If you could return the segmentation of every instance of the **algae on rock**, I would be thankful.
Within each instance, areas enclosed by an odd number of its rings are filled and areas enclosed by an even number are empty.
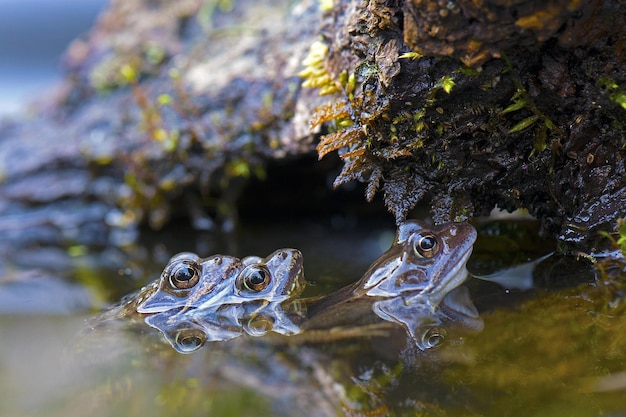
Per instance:
[[[252,178],[265,178],[268,164],[279,160],[309,158],[314,151],[314,134],[323,133],[317,148],[320,156],[338,152],[343,166],[335,185],[357,180],[366,182],[367,201],[381,191],[386,205],[398,221],[406,217],[418,202],[430,202],[435,222],[484,215],[496,207],[508,210],[525,208],[542,221],[544,235],[559,239],[564,249],[592,251],[600,230],[614,231],[617,218],[626,217],[626,140],[624,136],[626,83],[626,6],[618,0],[588,3],[575,0],[506,2],[362,0],[318,2],[186,0],[182,1],[114,0],[89,34],[71,44],[64,60],[68,77],[56,100],[33,119],[0,123],[0,160],[3,170],[1,217],[35,213],[23,227],[52,229],[56,240],[93,236],[80,230],[96,230],[95,238],[105,235],[99,231],[148,224],[157,229],[176,216],[189,216],[198,228],[210,228],[215,217],[230,225],[235,218],[240,191]],[[3,236],[17,236],[0,227]]]
[[[626,76],[623,63],[626,58],[626,7],[620,2],[585,3],[577,1],[541,2],[537,1],[476,3],[469,1],[442,2],[378,0],[348,0],[335,2],[334,8],[326,14],[321,32],[327,48],[324,68],[330,77],[328,82],[343,86],[313,118],[313,125],[334,120],[334,130],[322,138],[318,148],[320,157],[337,150],[345,166],[335,182],[336,186],[355,179],[367,182],[366,199],[372,199],[376,190],[381,188],[386,205],[400,222],[419,201],[430,195],[435,222],[487,214],[495,207],[508,210],[524,208],[541,220],[544,234],[560,239],[564,249],[592,249],[600,231],[615,229],[616,219],[626,214],[626,139],[623,132],[626,114],[622,101]]]

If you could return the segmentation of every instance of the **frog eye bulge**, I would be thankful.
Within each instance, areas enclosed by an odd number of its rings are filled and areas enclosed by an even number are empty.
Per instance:
[[[431,258],[437,253],[438,249],[438,242],[435,236],[431,234],[426,234],[428,235],[419,236],[414,243],[414,248],[415,252],[419,257],[426,258]]]
[[[251,291],[256,292],[262,291],[264,289],[269,285],[271,277],[269,270],[265,266],[259,265],[251,265],[242,271],[242,283],[245,288]]]
[[[197,284],[199,280],[199,275],[200,275],[196,266],[187,262],[182,262],[172,268],[169,278],[170,283],[172,287],[179,289],[187,289],[191,288]]]

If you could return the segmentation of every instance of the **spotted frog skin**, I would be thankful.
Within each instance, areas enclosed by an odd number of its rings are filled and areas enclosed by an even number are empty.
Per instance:
[[[286,248],[277,250],[265,258],[250,256],[242,259],[230,256],[216,255],[204,258],[189,252],[180,253],[171,258],[158,279],[144,287],[136,294],[127,296],[116,306],[95,317],[89,324],[92,329],[116,325],[120,319],[132,319],[127,322],[131,327],[142,321],[159,330],[176,350],[185,353],[197,349],[206,341],[223,341],[245,334],[257,336],[270,332],[286,335],[297,333],[304,318],[304,307],[297,298],[305,287],[302,255],[298,250]]]
[[[447,223],[437,226],[430,226],[417,220],[409,220],[400,224],[393,245],[371,265],[356,286],[356,294],[364,293],[370,296],[390,297],[409,292],[413,293],[418,292],[429,298],[433,304],[437,304],[451,290],[465,281],[467,275],[466,264],[471,254],[476,237],[476,230],[467,223]]]
[[[174,349],[181,353],[190,353],[198,349],[208,341],[225,341],[242,335],[259,336],[272,332],[284,335],[299,333],[305,310],[296,298],[304,288],[304,279],[301,253],[294,249],[280,249],[265,258],[253,256],[247,257],[239,261],[236,257],[229,268],[218,271],[221,275],[211,274],[199,289],[179,299],[156,297],[157,301],[168,300],[169,304],[180,306],[145,316],[145,322],[161,332]],[[206,267],[204,262],[188,254],[175,256],[168,265],[160,279],[161,285],[168,284],[165,288],[170,289],[177,280],[185,282],[202,281],[199,264]],[[216,266],[213,260],[208,266]],[[224,266],[223,259],[219,266]]]
[[[240,259],[235,257],[220,255],[202,258],[195,254],[186,252],[174,256],[166,266],[159,279],[142,291],[138,296],[142,298],[137,304],[137,312],[144,314],[160,313],[179,308],[190,309],[197,308],[205,310],[229,304],[236,304],[258,300],[272,303],[286,300],[300,294],[304,287],[304,278],[302,260],[302,255],[297,249],[279,249],[265,258],[253,256]]]
[[[434,227],[417,220],[407,220],[399,225],[394,242],[390,248],[371,265],[360,280],[308,306],[309,319],[304,327],[304,331],[365,325],[374,321],[372,317],[378,317],[401,325],[413,339],[418,339],[420,329],[426,324],[439,322],[441,317],[439,305],[445,305],[445,317],[453,317],[457,313],[477,317],[477,312],[468,297],[449,297],[447,302],[445,297],[466,280],[467,275],[466,264],[471,254],[476,237],[476,230],[467,223],[446,223]],[[459,302],[464,298],[468,300],[464,305]]]
[[[172,257],[161,274],[160,278],[142,289],[136,297],[138,299],[136,311],[142,314],[150,314],[159,313],[192,305],[199,299],[221,292],[228,282],[242,270],[242,264],[240,259],[232,256],[216,255],[205,258],[201,258],[196,254],[188,252],[182,252]]]
[[[247,303],[253,301],[260,301],[268,303],[279,303],[295,297],[301,293],[305,286],[305,281],[303,269],[303,257],[300,251],[293,249],[280,249],[264,258],[250,256],[242,259],[241,264],[242,268],[237,275],[233,275],[226,281],[223,289],[208,296],[204,295],[194,302],[195,307],[205,309],[226,305]]]

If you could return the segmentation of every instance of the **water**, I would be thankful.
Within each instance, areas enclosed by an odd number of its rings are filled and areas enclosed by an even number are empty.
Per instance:
[[[158,276],[171,254],[188,249],[202,254],[265,255],[280,247],[297,247],[304,253],[309,295],[326,294],[359,278],[369,264],[389,246],[394,232],[390,218],[375,223],[307,220],[271,222],[260,220],[245,225],[238,234],[200,233],[179,227],[143,234],[136,246],[100,248],[30,248],[3,261],[0,279],[0,417],[215,415],[224,416],[323,416],[348,415],[465,416],[625,416],[626,356],[625,272],[617,273],[607,280],[583,262],[551,256],[539,263],[527,263],[552,251],[551,242],[543,241],[534,234],[532,221],[494,222],[483,226],[469,266],[481,279],[471,278],[467,285],[484,322],[482,333],[448,334],[439,348],[423,352],[403,351],[403,338],[368,338],[321,344],[299,344],[239,338],[225,343],[208,343],[193,354],[178,354],[157,331],[130,320],[121,320],[102,329],[89,330],[96,313]],[[29,98],[41,96],[60,77],[58,57],[72,39],[90,27],[103,0],[0,0],[0,115],[18,112]]]
[[[105,0],[0,0],[0,93],[0,115],[16,114],[24,110],[26,104],[30,101],[51,93],[53,89],[52,85],[61,80],[60,56],[72,40],[90,29],[98,13],[105,6]]]
[[[370,262],[389,246],[394,227],[384,221],[374,227],[358,221],[355,227],[336,231],[329,222],[304,221],[248,224],[237,235],[200,234],[178,228],[149,235],[138,245],[120,250],[115,254],[87,250],[73,256],[75,268],[64,282],[90,293],[91,305],[80,295],[74,295],[82,304],[65,299],[65,310],[58,309],[58,296],[72,291],[57,289],[56,306],[35,308],[2,313],[0,325],[0,416],[18,416],[217,415],[224,416],[309,415],[548,416],[611,416],[626,412],[623,393],[626,388],[626,276],[602,280],[586,263],[567,258],[549,257],[515,279],[531,284],[522,287],[508,280],[503,288],[497,273],[549,253],[551,244],[536,237],[530,222],[495,222],[482,227],[469,268],[487,279],[470,279],[467,285],[485,323],[482,333],[449,334],[440,347],[427,352],[403,351],[403,338],[359,338],[343,342],[298,344],[239,338],[223,343],[208,343],[193,354],[179,354],[154,330],[131,320],[122,320],[100,329],[90,330],[91,309],[116,300],[120,294],[155,278],[170,255],[184,249],[207,254],[218,253],[266,255],[279,247],[299,247],[304,254],[310,294],[325,293],[358,278]],[[22,299],[28,298],[28,290],[22,287]],[[96,262],[103,255],[107,261]]]

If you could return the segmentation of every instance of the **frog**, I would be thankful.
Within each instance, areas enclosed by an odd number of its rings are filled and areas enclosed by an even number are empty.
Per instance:
[[[304,316],[304,308],[296,298],[304,288],[304,279],[301,253],[295,249],[280,249],[265,258],[250,256],[242,259],[234,273],[222,277],[220,284],[221,290],[205,292],[198,297],[196,292],[183,307],[170,309],[145,316],[145,323],[159,330],[171,346],[180,353],[191,353],[210,341],[226,341],[246,334],[257,338],[271,332],[283,335],[290,335],[298,333]],[[166,271],[176,272],[177,268],[166,267]]]
[[[283,301],[301,292],[305,287],[304,279],[302,255],[297,249],[286,248],[275,251],[267,257],[249,256],[242,259],[224,255],[215,255],[201,259],[197,254],[189,252],[180,253],[172,257],[164,269],[159,279],[138,293],[137,312],[144,314],[161,313],[169,310],[182,308],[184,310],[198,308],[205,310],[229,304],[235,304],[258,300],[266,301],[271,303]]]
[[[146,332],[146,325],[159,330],[165,338],[159,342],[169,342],[179,353],[189,353],[198,349],[207,341],[225,341],[247,334],[258,336],[270,332],[288,335],[297,332],[303,316],[296,299],[305,286],[302,255],[297,249],[279,249],[265,258],[251,256],[241,259],[233,256],[215,255],[204,258],[190,252],[179,253],[171,258],[158,278],[135,293],[123,297],[119,303],[86,320],[85,326],[77,337],[77,345],[85,346],[87,341],[117,337],[124,333],[157,335],[157,332]],[[207,302],[213,296],[218,296],[221,301],[217,303]],[[223,293],[231,291],[237,296],[229,297]]]
[[[283,248],[275,251],[266,257],[250,256],[241,259],[241,269],[229,279],[224,282],[224,288],[220,291],[204,294],[193,302],[195,307],[204,310],[212,308],[218,308],[225,305],[248,303],[252,302],[269,303],[279,303],[293,298],[301,294],[306,285],[303,268],[303,256],[299,250],[291,248]]]
[[[176,281],[201,281],[199,267],[207,261],[188,254],[175,256],[162,273],[159,287],[169,298],[156,317],[146,319],[147,323],[161,330],[164,335],[178,335],[180,329],[191,328],[195,335],[205,332],[203,339],[194,336],[193,340],[227,340],[246,333],[254,336],[272,332],[287,336],[298,335],[297,340],[317,340],[321,341],[354,336],[388,336],[392,325],[400,324],[412,340],[419,342],[423,330],[457,318],[479,321],[471,300],[465,301],[467,293],[457,297],[448,297],[467,277],[466,263],[471,254],[477,231],[467,223],[447,223],[432,227],[418,220],[408,220],[399,224],[395,238],[390,248],[371,264],[363,276],[353,284],[322,298],[299,300],[295,309],[295,297],[303,290],[302,254],[295,250],[279,250],[265,258],[248,257],[239,261],[231,259],[233,265],[222,270],[219,280],[214,273],[199,289],[176,300],[171,297],[172,287]],[[163,300],[155,291],[149,298],[141,302],[138,311],[148,311],[150,299]],[[212,261],[212,265],[225,263]],[[179,338],[169,337],[170,342]]]
[[[481,320],[467,293],[462,292],[456,297],[445,298],[467,279],[466,264],[471,254],[477,234],[473,226],[465,222],[449,222],[434,226],[418,220],[406,220],[398,225],[395,238],[390,248],[374,261],[358,281],[320,299],[308,301],[308,319],[303,326],[303,333],[312,333],[330,329],[337,336],[359,333],[385,336],[391,330],[390,324],[401,325],[409,337],[421,349],[429,348],[433,343],[420,343],[425,329],[441,326],[445,322],[459,318],[479,329]]]
[[[193,306],[198,299],[224,291],[229,281],[243,269],[242,260],[236,257],[217,254],[201,259],[197,254],[190,252],[182,252],[175,255],[168,261],[159,278],[140,290],[133,298],[135,308],[137,313],[144,314],[154,314],[180,308]]]
[[[149,283],[134,293],[126,295],[116,304],[100,313],[90,321],[90,326],[112,325],[114,321],[126,320],[142,322],[146,316],[163,313],[171,310],[179,312],[183,309],[194,305],[194,301],[204,294],[212,294],[226,287],[224,283],[229,281],[243,269],[242,260],[234,256],[214,255],[203,259],[191,252],[182,252],[173,256],[167,263],[159,278]]]
[[[249,256],[242,259],[233,256],[215,255],[203,258],[192,252],[182,252],[171,258],[158,278],[134,294],[126,296],[114,307],[103,312],[88,323],[90,329],[124,326],[133,330],[143,323],[159,330],[176,350],[185,353],[195,350],[208,341],[224,341],[246,334],[258,336],[271,332],[287,335],[297,333],[304,313],[297,298],[305,287],[302,253],[296,249],[284,248],[275,251],[267,257]]]

